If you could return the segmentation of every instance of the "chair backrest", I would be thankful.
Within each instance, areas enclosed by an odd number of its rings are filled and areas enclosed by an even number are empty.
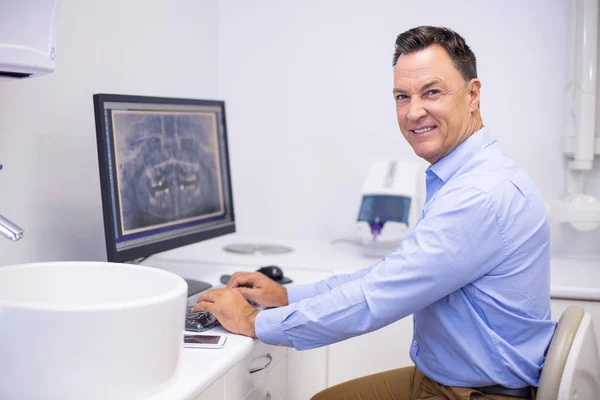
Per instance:
[[[559,389],[558,400],[585,399],[600,399],[600,360],[599,343],[594,328],[590,312],[585,312],[574,340],[565,366]]]
[[[536,398],[536,400],[557,400],[560,386],[565,367],[573,342],[584,316],[584,310],[578,306],[574,305],[567,308],[561,315],[554,334],[547,352],[546,358],[543,366]]]

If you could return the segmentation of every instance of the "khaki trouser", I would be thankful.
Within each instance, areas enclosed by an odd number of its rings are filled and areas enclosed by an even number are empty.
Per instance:
[[[413,366],[372,375],[346,382],[327,389],[315,395],[311,400],[431,400],[441,400],[445,399],[454,400],[518,400],[523,398],[497,395],[485,395],[475,389],[462,387],[451,387],[442,385],[424,376],[422,372]]]

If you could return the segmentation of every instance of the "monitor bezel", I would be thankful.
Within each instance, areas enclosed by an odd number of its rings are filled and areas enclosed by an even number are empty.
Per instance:
[[[229,149],[227,133],[225,105],[224,101],[215,100],[145,96],[99,93],[93,95],[96,130],[97,145],[104,228],[107,258],[108,262],[127,262],[145,258],[158,253],[236,232],[233,196],[231,181],[231,171],[229,159]],[[211,228],[206,230],[129,249],[117,250],[116,243],[117,235],[115,231],[113,222],[115,218],[111,201],[111,194],[110,169],[106,136],[107,130],[104,115],[104,103],[116,103],[114,102],[149,104],[217,106],[222,109],[222,118],[225,160],[227,172],[227,188],[229,195],[231,214],[231,221],[225,226]]]

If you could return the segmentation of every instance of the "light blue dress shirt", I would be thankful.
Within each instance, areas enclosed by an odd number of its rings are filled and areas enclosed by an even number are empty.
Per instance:
[[[378,329],[412,314],[414,318],[413,340],[410,346],[410,356],[417,367],[427,376],[444,385],[474,387],[498,384],[510,388],[537,386],[546,351],[556,326],[550,317],[549,225],[543,201],[528,178],[500,148],[484,127],[459,145],[448,155],[426,170],[427,199],[420,220],[397,249],[376,264],[352,274],[335,276],[318,284],[288,287],[289,306],[261,311],[256,318],[256,335],[265,343],[292,346],[300,350],[323,346]]]

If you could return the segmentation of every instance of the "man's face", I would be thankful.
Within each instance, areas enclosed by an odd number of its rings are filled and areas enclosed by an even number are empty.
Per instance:
[[[433,45],[418,52],[402,55],[398,58],[394,74],[394,93],[398,122],[402,133],[417,155],[433,164],[448,154],[459,144],[474,132],[482,127],[478,111],[480,81],[477,78],[465,83],[460,73],[454,66],[447,52],[440,45]]]

